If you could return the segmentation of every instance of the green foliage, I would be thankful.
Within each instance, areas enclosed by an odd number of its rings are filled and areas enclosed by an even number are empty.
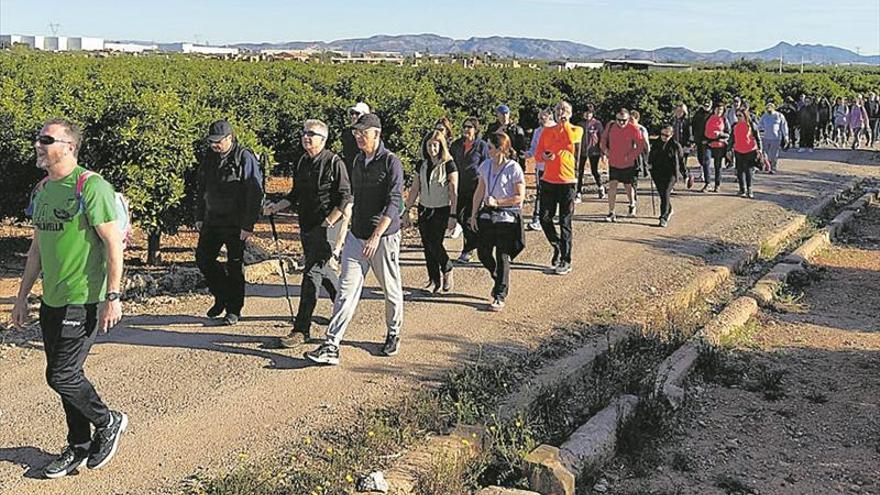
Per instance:
[[[803,74],[777,74],[742,64],[721,70],[690,72],[576,71],[556,72],[519,68],[464,68],[450,65],[413,67],[336,65],[281,62],[220,61],[176,55],[97,57],[73,53],[47,53],[24,50],[0,51],[0,195],[0,216],[21,216],[31,187],[41,175],[35,168],[31,137],[45,119],[62,116],[82,124],[85,138],[81,161],[99,171],[131,198],[135,222],[150,233],[171,232],[191,221],[196,167],[205,149],[202,138],[210,121],[225,117],[232,122],[242,143],[260,153],[267,153],[286,171],[303,154],[298,135],[305,118],[319,118],[330,124],[330,148],[339,150],[341,133],[347,126],[347,108],[360,99],[367,102],[383,120],[383,137],[388,148],[398,154],[409,172],[418,156],[421,139],[437,118],[447,115],[456,126],[469,114],[487,123],[493,120],[493,110],[500,102],[510,105],[517,120],[527,129],[536,127],[536,112],[564,98],[572,102],[578,114],[588,102],[597,105],[597,117],[607,121],[621,105],[641,111],[643,124],[652,129],[669,116],[675,103],[680,101],[692,106],[707,97],[728,99],[737,94],[756,105],[803,92],[830,97],[868,91],[880,85],[880,73],[855,69],[822,69]]]

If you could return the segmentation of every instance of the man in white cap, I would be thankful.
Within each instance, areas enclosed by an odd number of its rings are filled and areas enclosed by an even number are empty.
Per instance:
[[[342,133],[341,139],[342,143],[342,157],[349,173],[356,157],[360,150],[359,150],[352,128],[347,128]],[[351,125],[354,125],[362,115],[372,113],[370,108],[365,102],[360,102],[349,108],[349,116]]]

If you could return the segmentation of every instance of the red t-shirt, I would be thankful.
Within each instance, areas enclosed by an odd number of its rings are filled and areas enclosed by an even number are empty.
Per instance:
[[[757,143],[751,129],[751,126],[746,122],[737,122],[734,126],[733,130],[734,138],[734,151],[743,154],[751,152],[757,149]]]

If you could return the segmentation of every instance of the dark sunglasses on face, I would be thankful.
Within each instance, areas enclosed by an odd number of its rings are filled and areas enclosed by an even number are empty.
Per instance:
[[[474,126],[469,124],[465,124],[463,127],[463,129],[472,129],[476,128]]]
[[[312,138],[317,136],[318,137],[325,138],[327,137],[323,134],[310,130],[306,130],[308,131],[303,131],[303,136]]]
[[[57,142],[66,143],[71,143],[71,141],[65,140],[61,140],[49,135],[38,135],[34,137],[34,141],[39,143],[43,145],[49,145],[53,144]]]
[[[672,137],[672,134],[662,133],[661,132],[661,137],[668,138]]]

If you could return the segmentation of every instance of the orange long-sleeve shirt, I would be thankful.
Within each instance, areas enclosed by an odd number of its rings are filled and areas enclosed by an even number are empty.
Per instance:
[[[576,140],[576,132],[572,125],[566,122],[543,130],[536,149],[535,159],[544,160],[544,172],[541,180],[549,183],[560,184],[576,183],[574,148]],[[553,159],[544,159],[544,152],[549,152],[553,154]]]

